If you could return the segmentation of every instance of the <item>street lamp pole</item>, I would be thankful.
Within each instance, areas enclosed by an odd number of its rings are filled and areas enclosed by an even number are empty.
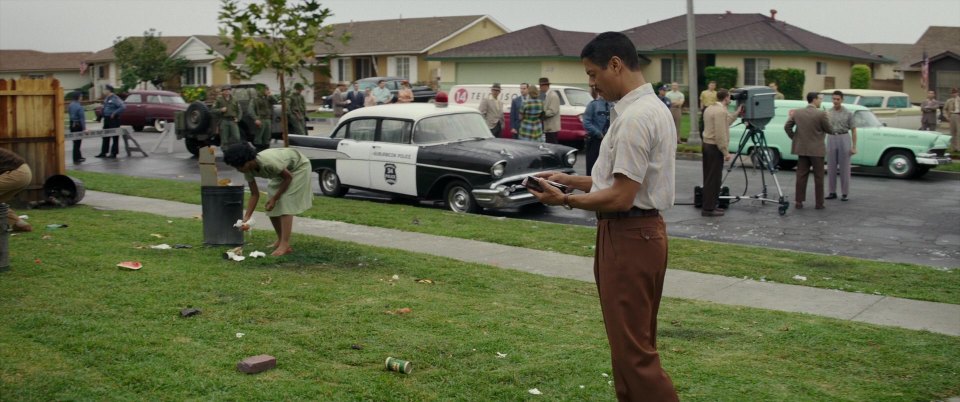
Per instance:
[[[688,59],[689,83],[689,96],[690,100],[689,105],[690,131],[687,141],[688,144],[697,145],[701,144],[701,139],[699,133],[699,94],[697,72],[697,59],[695,39],[696,38],[695,23],[695,16],[693,6],[693,0],[687,0],[687,25]]]

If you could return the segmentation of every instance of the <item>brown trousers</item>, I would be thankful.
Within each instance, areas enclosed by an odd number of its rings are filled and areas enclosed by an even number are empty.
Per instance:
[[[718,199],[721,186],[722,173],[723,169],[723,154],[717,146],[718,145],[704,143],[702,147],[702,165],[703,179],[702,208],[705,212],[715,210]]]
[[[15,195],[30,184],[32,179],[32,171],[28,165],[24,163],[16,169],[0,174],[0,202],[4,203],[13,199]],[[17,214],[12,209],[8,209],[7,218],[9,227],[12,227],[19,219]]]
[[[598,220],[594,271],[599,293],[603,318],[611,353],[615,391],[619,401],[677,401],[678,397],[671,380],[662,368],[656,346],[657,316],[662,293],[667,261],[668,244],[665,224],[661,215]]]
[[[814,176],[814,185],[816,206],[824,206],[824,157],[804,156],[798,156],[795,193],[795,200],[799,202],[804,202],[806,198],[806,190],[808,178],[811,168]]]

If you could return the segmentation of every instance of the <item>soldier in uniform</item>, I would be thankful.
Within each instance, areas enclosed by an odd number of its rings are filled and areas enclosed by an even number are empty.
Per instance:
[[[258,151],[269,148],[269,142],[271,138],[273,111],[273,105],[277,103],[271,94],[270,89],[264,85],[258,85],[258,96],[254,101],[255,125],[259,128],[257,133],[254,138],[254,144]]]
[[[293,134],[299,134],[306,135],[307,131],[305,125],[306,108],[305,103],[305,99],[302,94],[304,87],[302,83],[296,83],[294,86],[294,90],[289,93],[289,100],[287,112],[289,121],[293,128]]]
[[[225,147],[231,144],[242,142],[242,140],[238,124],[243,115],[243,113],[238,101],[232,95],[232,88],[229,84],[222,87],[220,96],[218,96],[213,107],[221,113],[219,128],[219,132],[221,140],[221,146]]]

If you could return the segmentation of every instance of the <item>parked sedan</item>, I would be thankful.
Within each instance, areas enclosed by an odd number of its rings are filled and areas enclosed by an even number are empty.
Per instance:
[[[880,122],[890,127],[916,130],[920,128],[922,112],[919,107],[912,105],[907,94],[902,92],[879,90],[851,89],[839,89],[844,95],[843,104],[858,105],[869,108],[875,115]],[[834,89],[821,91],[825,103],[829,103]]]
[[[360,91],[364,91],[369,88],[375,88],[380,80],[385,80],[385,87],[391,91],[394,102],[402,82],[407,80],[400,77],[370,77],[361,79],[357,81]],[[432,100],[436,97],[437,92],[427,86],[410,86],[414,95],[414,102],[428,102]]]
[[[883,167],[889,176],[897,178],[911,178],[923,176],[933,166],[953,163],[947,153],[950,137],[934,131],[926,131],[903,129],[884,126],[869,108],[856,105],[843,105],[854,114],[854,123],[857,128],[857,152],[851,159],[853,165],[876,167]],[[790,100],[776,100],[775,105],[775,116],[766,126],[764,132],[769,149],[771,163],[785,169],[796,167],[797,156],[790,152],[792,142],[783,129],[790,110],[807,107],[807,102]],[[737,151],[745,129],[736,122],[731,128],[730,148],[731,152]],[[752,155],[754,151],[753,144],[748,142],[742,153]],[[824,103],[821,108],[826,110],[833,105]]]
[[[175,121],[175,112],[187,110],[188,105],[179,94],[167,91],[131,91],[124,100],[126,107],[125,111],[120,115],[120,124],[132,126],[135,131],[142,131],[144,127],[151,126],[162,132],[167,122]],[[102,119],[102,106],[95,109],[96,116],[98,121]]]
[[[426,200],[441,200],[448,209],[457,212],[475,212],[482,208],[507,208],[536,203],[537,199],[520,184],[526,176],[545,171],[557,171],[573,174],[577,150],[567,146],[494,138],[476,109],[454,106],[444,107],[433,104],[395,104],[363,108],[352,111],[342,118],[330,138],[290,135],[290,144],[297,147],[310,158],[314,170],[319,173],[321,190],[325,195],[339,197],[352,188],[374,191],[402,197]]]

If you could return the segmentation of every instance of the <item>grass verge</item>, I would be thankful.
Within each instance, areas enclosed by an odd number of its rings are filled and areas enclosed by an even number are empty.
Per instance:
[[[960,304],[960,272],[910,264],[880,262],[854,258],[822,255],[739,245],[708,242],[673,237],[670,241],[670,268],[735,277],[745,277],[790,284],[956,304]],[[481,215],[457,214],[440,209],[318,196],[314,198],[314,206],[301,216],[312,218],[476,240],[582,256],[592,256],[596,229],[589,227],[490,217]],[[200,192],[196,183],[159,179],[150,179],[89,172],[70,171],[71,175],[84,181],[87,189],[153,198],[200,204]],[[795,275],[808,277],[806,281],[794,280]]]
[[[54,222],[70,227],[23,234],[10,238],[12,271],[0,274],[0,395],[9,400],[299,400],[533,400],[527,391],[536,387],[550,400],[611,400],[609,357],[594,285],[578,281],[550,278],[429,256],[295,235],[295,256],[228,262],[220,257],[221,249],[202,247],[200,221],[79,206],[69,209],[30,211],[31,219],[38,228]],[[662,359],[683,400],[935,400],[960,394],[960,338],[810,316],[665,298],[660,311],[659,347]],[[266,353],[278,357],[278,368],[258,375],[239,374],[234,367],[240,359]],[[389,355],[413,361],[416,367],[410,376],[384,371],[383,360]],[[124,260],[139,260],[145,267],[138,271],[120,270],[113,265]],[[271,234],[256,231],[247,252],[270,241]],[[155,250],[145,246],[160,243],[194,245],[189,249]],[[201,308],[201,315],[180,319],[180,308]],[[404,307],[413,309],[408,315],[386,314]],[[414,278],[431,278],[434,284],[417,283]]]

